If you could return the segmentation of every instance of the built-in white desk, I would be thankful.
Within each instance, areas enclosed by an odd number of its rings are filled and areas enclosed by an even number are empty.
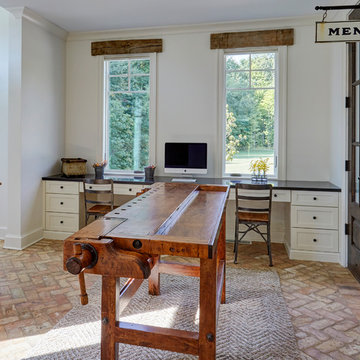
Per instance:
[[[339,225],[340,221],[339,198],[340,188],[328,182],[290,181],[268,181],[273,184],[272,237],[272,242],[283,242],[291,259],[339,262]],[[83,190],[82,178],[68,178],[58,175],[43,178],[44,200],[44,238],[62,240],[75,232],[84,225],[83,204],[82,194]],[[135,196],[137,192],[153,183],[140,178],[127,178],[113,177],[114,182],[115,204],[120,205],[130,200]],[[230,192],[227,214],[227,240],[234,240],[235,191],[233,187]],[[217,178],[197,178],[197,184],[228,184],[235,186],[232,180]],[[256,233],[247,235],[246,240],[262,241]],[[154,181],[171,182],[172,177],[155,177]],[[247,179],[240,182],[251,183]]]

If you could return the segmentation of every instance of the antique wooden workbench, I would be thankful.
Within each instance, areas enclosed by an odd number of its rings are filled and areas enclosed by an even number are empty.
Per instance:
[[[210,360],[216,358],[216,327],[219,304],[225,302],[225,211],[229,190],[229,186],[171,183],[154,183],[149,191],[109,213],[105,218],[92,223],[64,241],[64,266],[70,273],[79,274],[82,304],[87,304],[87,298],[83,272],[102,275],[101,336],[101,359],[118,359],[118,342],[196,355],[202,360]],[[200,311],[199,332],[165,328],[122,322],[119,316],[139,287],[144,279],[148,279],[150,295],[160,295],[160,273],[164,273],[200,277]],[[160,259],[161,254],[196,258],[200,258],[200,266],[165,262]],[[119,277],[129,278],[125,285],[119,289]]]

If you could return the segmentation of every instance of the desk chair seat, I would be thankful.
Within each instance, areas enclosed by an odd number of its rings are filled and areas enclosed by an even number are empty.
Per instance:
[[[105,215],[109,212],[113,210],[114,206],[113,180],[109,179],[86,179],[83,181],[84,189],[85,215],[85,223],[87,226],[90,216],[94,216],[96,219]]]
[[[251,222],[249,221],[257,222],[261,223],[266,224],[269,222],[269,214],[265,213],[260,213],[242,212],[238,212],[237,214],[240,222]]]
[[[272,260],[270,227],[271,221],[272,191],[272,185],[270,184],[259,185],[251,184],[242,184],[238,183],[235,188],[236,198],[235,229],[235,241],[234,248],[235,256],[234,263],[237,263],[238,249],[239,240],[241,241],[248,232],[253,231],[260,235],[266,243],[270,262],[269,266],[273,266]],[[266,226],[266,232],[262,232],[259,228],[259,226]],[[240,224],[247,226],[244,231],[240,231]],[[261,191],[257,195],[255,191]],[[242,234],[240,238],[238,234]],[[245,192],[249,190],[252,192]]]
[[[87,212],[92,215],[95,214],[104,215],[113,210],[111,206],[109,205],[96,205],[89,208]]]

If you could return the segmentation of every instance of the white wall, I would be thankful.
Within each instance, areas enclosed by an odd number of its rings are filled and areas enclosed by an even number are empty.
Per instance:
[[[8,229],[5,239],[5,248],[22,248],[42,238],[43,230],[43,202],[41,177],[59,171],[59,159],[64,155],[65,114],[65,32],[43,19],[27,10],[19,9],[12,20],[11,55],[10,85],[9,122],[9,179],[13,179],[9,185]]]
[[[67,45],[67,77],[66,156],[79,156],[88,159],[89,165],[101,156],[101,144],[102,98],[101,57],[92,57],[90,53],[91,41],[95,40],[150,37],[159,37],[163,39],[163,52],[158,54],[157,71],[157,149],[156,153],[157,175],[163,175],[164,142],[169,141],[203,141],[209,143],[209,177],[221,177],[219,162],[220,154],[218,131],[218,59],[216,50],[210,50],[210,33],[214,32],[280,28],[287,27],[295,27],[295,45],[288,48],[287,135],[287,180],[310,180],[329,181],[331,173],[330,128],[330,114],[329,99],[333,90],[331,58],[333,54],[331,45],[314,44],[314,18],[303,21],[259,22],[175,28],[76,34],[70,34]]]
[[[332,70],[331,66],[332,44],[314,44],[314,26],[303,26],[295,29],[295,45],[290,47],[288,51],[288,95],[287,142],[287,176],[289,180],[308,180],[329,181],[331,160],[330,149],[330,110],[329,101],[332,90]]]
[[[330,136],[330,155],[331,159],[330,176],[330,181],[337,185],[342,189],[339,206],[340,211],[339,222],[339,240],[340,262],[343,266],[347,266],[347,237],[344,232],[345,226],[347,222],[347,198],[348,194],[347,179],[347,174],[345,171],[345,161],[347,158],[347,111],[345,108],[345,96],[347,96],[347,76],[343,76],[347,73],[347,47],[344,42],[339,44],[332,44],[332,68],[331,66],[332,79],[330,107],[330,127],[331,131]]]
[[[65,120],[65,41],[43,29],[32,22],[24,19],[23,26],[22,101],[23,118],[22,128],[22,232],[28,233],[35,228],[42,228],[42,204],[41,177],[58,172],[60,165],[60,158],[64,155]]]
[[[7,198],[8,188],[7,190],[8,182],[8,88],[9,66],[9,13],[0,7],[0,115],[0,181],[2,184],[0,187],[0,239],[3,239],[6,233],[7,225]]]
[[[218,135],[218,121],[217,117],[218,109],[217,93],[218,87],[217,83],[218,51],[210,50],[209,41],[209,33],[204,33],[177,34],[162,36],[164,45],[164,51],[158,55],[157,106],[157,157],[156,162],[158,166],[157,173],[162,175],[164,164],[164,142],[180,141],[189,142],[208,142],[208,176],[216,176],[216,164],[218,149],[217,139]]]

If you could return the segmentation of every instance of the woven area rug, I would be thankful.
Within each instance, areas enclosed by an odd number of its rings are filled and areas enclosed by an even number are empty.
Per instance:
[[[257,271],[227,268],[227,304],[221,305],[217,332],[217,359],[235,360],[266,359],[300,359],[293,329],[284,299],[282,297],[278,275],[271,271]],[[198,331],[199,278],[193,278],[168,275],[162,274],[161,279],[161,296],[150,296],[147,292],[147,280],[143,283],[136,295],[121,315],[123,321],[188,330]],[[77,305],[62,319],[24,359],[39,360],[70,359],[93,360],[100,359],[100,295],[101,283],[99,280],[89,292],[89,304],[85,306]],[[119,344],[120,359],[133,360],[160,359],[164,360],[197,359],[199,357],[152,349]]]

